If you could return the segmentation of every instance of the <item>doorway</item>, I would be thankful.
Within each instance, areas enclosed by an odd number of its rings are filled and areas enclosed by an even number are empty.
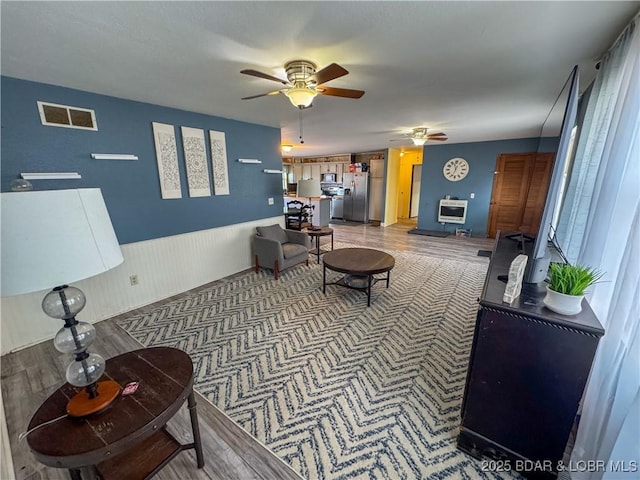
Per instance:
[[[413,211],[418,208],[419,196],[419,184],[416,191],[415,181],[421,178],[415,175],[416,166],[421,173],[422,157],[422,149],[407,149],[400,152],[400,163],[398,175],[397,219],[409,219],[414,217]]]
[[[410,205],[410,218],[414,218],[418,216],[419,208],[419,203],[421,183],[421,178],[422,164],[413,165],[412,176],[411,190]]]
[[[539,153],[534,152],[519,154],[500,154],[497,158],[489,210],[488,229],[487,233],[490,238],[495,238],[497,231],[506,231],[521,232],[536,235],[544,207],[554,159],[554,153]]]

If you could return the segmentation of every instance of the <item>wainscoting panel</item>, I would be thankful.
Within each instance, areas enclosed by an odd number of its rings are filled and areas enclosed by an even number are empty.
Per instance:
[[[1,449],[0,458],[0,478],[5,479],[9,479],[14,478],[14,474],[13,459],[11,454],[10,443],[3,403],[1,392],[0,393],[0,451]]]
[[[124,262],[116,268],[101,275],[72,284],[84,291],[87,298],[87,306],[78,316],[78,320],[94,323],[124,312],[143,306],[252,267],[250,239],[257,225],[284,224],[282,215],[250,222],[123,245]],[[46,340],[51,340],[64,323],[46,316],[40,306],[46,291],[30,294],[1,298],[1,355]],[[138,285],[132,286],[129,278],[132,274],[138,276]]]

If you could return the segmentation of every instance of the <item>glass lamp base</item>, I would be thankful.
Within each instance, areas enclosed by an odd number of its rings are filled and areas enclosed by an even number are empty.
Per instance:
[[[85,390],[79,392],[73,397],[69,401],[66,408],[68,415],[74,417],[83,417],[98,413],[107,408],[117,397],[120,392],[120,386],[114,381],[109,380],[96,383],[98,395],[94,398],[89,398],[89,393]]]

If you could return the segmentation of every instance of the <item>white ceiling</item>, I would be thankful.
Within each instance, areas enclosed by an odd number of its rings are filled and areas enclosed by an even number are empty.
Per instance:
[[[448,133],[449,143],[455,143],[535,136],[574,64],[580,65],[582,89],[595,76],[595,64],[640,7],[640,2],[593,1],[577,2],[128,2],[1,2],[1,71],[5,75],[281,128],[283,142],[295,145],[292,156],[358,152],[407,145],[404,141],[392,142],[415,126]],[[303,111],[304,145],[300,145],[298,111],[283,94],[244,101],[240,98],[279,89],[279,83],[240,74],[241,69],[255,69],[285,79],[283,64],[294,59],[312,60],[321,68],[335,61],[351,73],[326,85],[367,91],[359,100],[323,96],[315,98],[313,108]]]

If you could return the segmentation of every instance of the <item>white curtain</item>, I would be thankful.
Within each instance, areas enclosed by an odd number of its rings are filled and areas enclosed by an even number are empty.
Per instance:
[[[623,87],[624,71],[630,61],[630,47],[635,36],[635,21],[627,27],[614,46],[602,60],[589,100],[577,147],[566,195],[557,228],[557,235],[565,255],[570,263],[575,263],[583,246],[582,241],[588,222],[591,206],[598,204],[594,195],[598,181],[598,176],[602,168],[606,168],[608,155],[606,150],[612,147],[611,137],[617,126],[616,107],[624,97]]]
[[[588,459],[605,461],[605,470],[572,472],[571,477],[575,480],[589,479],[640,478],[640,471],[615,472],[615,466],[633,468],[633,460],[640,469],[640,427],[637,423],[640,392],[640,231],[640,39],[636,18],[625,30],[602,61],[588,105],[558,230],[558,239],[570,262],[596,267],[605,272],[604,280],[594,287],[590,296],[590,304],[607,332],[600,342],[583,401],[582,414],[571,459],[577,466]]]

